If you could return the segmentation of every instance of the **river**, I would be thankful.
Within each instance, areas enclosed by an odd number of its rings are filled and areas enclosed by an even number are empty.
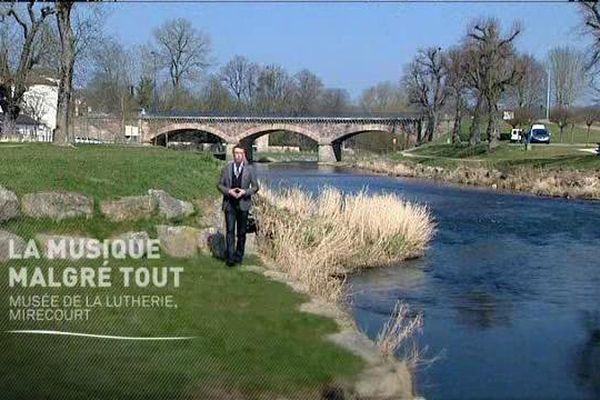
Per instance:
[[[600,398],[600,202],[544,198],[375,175],[342,168],[318,166],[312,163],[257,164],[259,178],[272,185],[299,185],[310,191],[316,191],[324,185],[331,185],[348,192],[355,192],[366,186],[370,192],[392,192],[408,199],[429,205],[437,224],[437,233],[424,257],[387,269],[371,270],[352,276],[353,312],[358,325],[372,338],[376,335],[398,299],[403,299],[414,309],[424,313],[424,328],[418,339],[420,346],[427,349],[425,358],[437,358],[433,363],[425,363],[416,370],[417,393],[427,399],[585,399]]]

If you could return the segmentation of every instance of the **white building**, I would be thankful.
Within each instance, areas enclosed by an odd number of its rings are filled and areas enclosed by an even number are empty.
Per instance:
[[[34,119],[42,124],[41,130],[50,135],[56,127],[56,117],[58,98],[58,79],[40,76],[31,80],[28,91],[24,94],[23,101],[23,110],[25,114],[29,115]]]
[[[29,89],[24,93],[20,114],[16,122],[16,130],[20,140],[51,142],[53,139],[53,132],[56,127],[56,117],[58,98],[58,90],[59,80],[42,73],[33,73],[28,81]],[[3,112],[0,106],[0,119],[4,119]]]

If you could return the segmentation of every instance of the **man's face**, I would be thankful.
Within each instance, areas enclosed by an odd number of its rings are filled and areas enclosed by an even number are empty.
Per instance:
[[[235,148],[233,153],[234,161],[237,163],[241,163],[244,158],[244,150],[240,148]]]

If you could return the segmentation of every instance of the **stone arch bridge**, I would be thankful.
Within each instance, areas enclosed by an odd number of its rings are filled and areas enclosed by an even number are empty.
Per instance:
[[[422,130],[422,120],[420,116],[393,117],[260,117],[192,116],[163,116],[146,114],[141,116],[139,122],[141,141],[146,144],[156,144],[161,140],[167,140],[170,134],[185,131],[193,131],[204,132],[214,135],[226,144],[226,156],[230,158],[232,148],[235,144],[240,143],[251,150],[253,141],[263,135],[277,131],[287,131],[306,136],[318,143],[318,162],[325,162],[341,161],[341,143],[345,140],[360,133],[373,132],[416,134]]]

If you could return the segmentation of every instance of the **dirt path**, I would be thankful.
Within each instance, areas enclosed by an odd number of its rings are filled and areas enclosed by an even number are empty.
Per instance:
[[[434,159],[436,159],[454,161],[458,161],[477,162],[481,162],[486,161],[482,159],[464,158],[459,158],[439,156],[429,155],[425,155],[413,154],[410,150],[406,150],[401,152],[401,155],[410,158]]]

